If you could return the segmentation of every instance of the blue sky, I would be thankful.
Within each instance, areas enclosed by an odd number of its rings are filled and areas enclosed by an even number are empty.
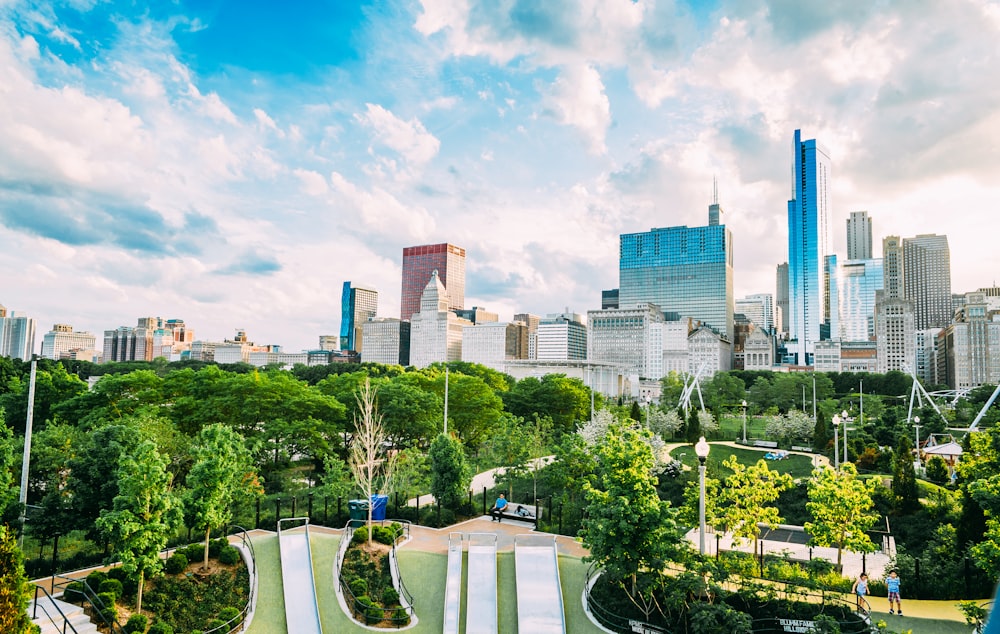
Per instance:
[[[599,307],[601,289],[617,287],[618,234],[657,227],[706,224],[714,176],[735,242],[736,295],[774,291],[774,266],[785,259],[790,142],[795,128],[827,145],[834,159],[831,245],[844,254],[844,221],[853,210],[868,209],[877,235],[948,234],[956,293],[993,284],[1000,266],[995,237],[1000,189],[1000,84],[996,83],[1000,5],[982,0],[945,3],[761,0],[701,3],[604,0],[428,0],[374,3],[231,1],[143,3],[76,0],[55,4],[0,0],[0,268],[0,304],[38,318],[40,334],[57,322],[98,333],[148,315],[185,319],[199,338],[221,339],[244,327],[251,339],[295,350],[315,347],[318,335],[338,333],[340,286],[348,279],[380,290],[380,315],[398,317],[401,251],[404,246],[449,241],[468,249],[466,301],[500,313],[584,311]]]

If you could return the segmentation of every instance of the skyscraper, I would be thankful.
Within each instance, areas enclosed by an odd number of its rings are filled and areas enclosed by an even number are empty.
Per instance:
[[[708,226],[689,228],[685,226],[652,229],[648,232],[620,235],[619,308],[630,309],[640,304],[655,304],[664,311],[696,319],[732,341],[734,304],[733,275],[733,244],[732,235],[725,225],[709,224]],[[713,219],[721,217],[721,210],[715,210]]]
[[[872,223],[867,211],[853,211],[847,221],[847,260],[860,260],[872,258]]]
[[[437,273],[434,269],[422,295],[420,310],[412,315],[410,334],[410,364],[420,369],[436,362],[462,361],[462,340],[464,327],[474,325],[469,321],[461,318],[448,309],[448,294]]]
[[[952,319],[952,306],[950,268],[950,254],[947,237],[943,235],[923,234],[915,237],[903,239],[903,282],[904,296],[913,303],[916,330],[948,327]]]
[[[904,297],[904,279],[905,275],[902,242],[898,236],[888,236],[883,239],[883,290],[877,292],[875,313],[877,357],[877,371],[883,373],[893,370],[905,370],[914,367],[916,360],[915,337],[915,325],[913,304]]]
[[[89,351],[95,352],[92,356],[96,356],[96,336],[88,332],[74,332],[72,326],[65,324],[55,324],[50,332],[45,334],[42,341],[41,354],[43,358],[58,360],[64,355],[76,350]]]
[[[788,262],[777,265],[776,269],[775,324],[777,332],[782,335],[787,335],[788,331],[789,289]]]
[[[829,154],[815,139],[801,141],[801,130],[796,130],[793,137],[792,186],[792,198],[787,202],[788,224],[789,309],[785,316],[791,340],[787,349],[796,365],[811,365],[815,342],[820,340],[820,327],[828,310],[825,304],[824,272],[825,258],[829,252],[828,239],[829,229],[831,160]]]
[[[2,312],[0,319],[0,357],[8,357],[23,360],[30,360],[34,352],[36,329],[35,319],[19,314],[15,310],[8,314],[5,309],[1,306]]]
[[[340,336],[340,349],[361,352],[363,344],[362,326],[367,320],[376,316],[378,301],[378,292],[371,288],[354,285],[349,281],[345,281],[343,286],[341,303],[342,309]]]
[[[875,306],[877,293],[883,289],[884,277],[882,259],[865,259],[863,260],[849,260],[837,266],[831,278],[831,339],[851,342],[870,341],[875,339]]]
[[[401,320],[410,320],[413,314],[420,311],[421,297],[431,277],[432,272],[436,270],[441,282],[448,291],[448,309],[464,309],[465,267],[466,249],[447,243],[438,244],[403,248],[401,304]]]

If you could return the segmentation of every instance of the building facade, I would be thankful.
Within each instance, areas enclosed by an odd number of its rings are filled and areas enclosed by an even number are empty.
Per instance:
[[[775,321],[776,319],[776,329],[778,334],[787,337],[788,333],[789,289],[788,262],[777,265],[776,270]]]
[[[562,314],[551,314],[540,321],[537,327],[536,350],[536,359],[556,361],[563,360],[587,360],[587,328],[584,317],[577,313],[564,313]]]
[[[31,360],[35,351],[36,320],[13,311],[8,315],[6,310],[1,307],[2,311],[0,315],[0,356],[23,360]]]
[[[663,310],[695,319],[732,340],[734,305],[733,276],[733,242],[731,232],[721,223],[709,226],[689,228],[685,226],[653,229],[644,233],[623,234],[620,237],[619,304],[625,310],[641,304],[655,304]]]
[[[527,326],[521,322],[509,323],[494,321],[489,321],[463,327],[462,332],[462,361],[476,363],[499,370],[507,360],[527,359]]]
[[[700,327],[691,333],[688,338],[689,369],[692,374],[699,374],[703,378],[708,378],[719,372],[731,371],[732,347],[730,342],[710,328]]]
[[[831,278],[831,329],[830,338],[835,340],[852,341],[873,341],[875,337],[875,305],[878,292],[883,290],[884,278],[882,259],[866,259],[864,260],[851,260],[838,264]]]
[[[437,271],[441,282],[448,291],[447,309],[464,309],[466,254],[465,249],[448,243],[403,248],[402,265],[401,320],[408,320],[421,309],[421,298],[433,271]]]
[[[756,327],[764,329],[769,332],[774,332],[774,304],[773,295],[766,293],[749,295],[744,298],[736,300],[735,305],[735,312],[744,314]]]
[[[990,310],[985,293],[974,292],[966,294],[965,306],[955,315],[955,319],[944,331],[947,383],[953,389],[966,389],[1000,382],[1000,311]]]
[[[853,211],[847,220],[847,260],[865,260],[873,258],[872,222],[867,211]]]
[[[460,318],[448,308],[448,293],[436,270],[433,271],[422,296],[420,310],[411,316],[410,364],[418,369],[438,362],[462,361],[463,327],[473,325],[470,321]]]
[[[916,329],[943,328],[951,323],[952,315],[950,264],[950,252],[946,235],[925,234],[903,240],[903,285],[905,298],[913,303]]]
[[[409,366],[410,359],[411,322],[401,320],[393,318],[372,318],[362,324],[363,337],[366,344],[361,353],[361,361],[365,363],[378,363],[386,365],[394,365]]]
[[[815,342],[820,340],[820,327],[829,311],[824,299],[826,291],[823,274],[826,257],[829,253],[830,183],[832,162],[828,153],[815,139],[802,141],[800,131],[796,129],[793,140],[793,168],[792,197],[787,204],[788,226],[788,254],[789,306],[784,316],[789,332],[788,351],[795,365],[811,365]]]
[[[41,351],[41,357],[57,360],[68,356],[71,351],[83,351],[85,358],[87,351],[93,351],[92,356],[97,356],[96,347],[96,336],[88,332],[74,332],[71,325],[63,324],[54,324],[52,330],[43,336]]]
[[[378,305],[378,292],[372,288],[352,284],[349,280],[343,283],[341,306],[342,312],[340,333],[339,350],[352,350],[360,352],[363,350],[363,324],[370,319],[376,317]]]
[[[662,323],[664,319],[662,311],[654,304],[643,303],[631,308],[622,308],[587,312],[587,329],[588,361],[613,365],[624,368],[627,373],[642,378],[656,378],[657,368],[662,368],[662,341],[654,338],[652,325]]]

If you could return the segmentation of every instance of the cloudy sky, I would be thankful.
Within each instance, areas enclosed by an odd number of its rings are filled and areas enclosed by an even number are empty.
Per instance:
[[[1000,269],[996,232],[1000,225],[1000,4],[986,0],[826,1],[429,0],[356,4],[340,0],[178,0],[151,4],[94,0],[42,3],[0,0],[0,304],[38,319],[39,337],[57,322],[98,333],[149,315],[184,319],[199,338],[219,340],[244,327],[252,340],[300,351],[339,329],[341,285],[348,279],[380,290],[380,315],[398,317],[402,247],[449,241],[468,251],[466,302],[510,316],[599,308],[601,289],[618,287],[618,235],[658,227],[706,224],[714,177],[735,241],[736,295],[774,291],[774,265],[786,259],[791,136],[795,128],[827,145],[834,160],[832,246],[845,253],[844,221],[851,210],[869,210],[878,242],[886,234],[947,233],[951,245],[953,290],[963,292],[995,283]]]

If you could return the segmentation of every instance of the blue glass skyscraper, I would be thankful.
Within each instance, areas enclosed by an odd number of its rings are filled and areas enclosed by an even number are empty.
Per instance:
[[[710,208],[710,222],[708,226],[691,228],[684,226],[653,229],[647,232],[620,235],[619,308],[632,308],[641,303],[655,304],[666,312],[696,319],[732,341],[734,304],[732,233],[721,222],[722,212],[716,201]]]
[[[824,260],[829,251],[830,184],[831,160],[827,151],[814,140],[801,141],[801,130],[795,130],[793,142],[792,179],[792,198],[787,202],[788,230],[789,309],[786,318],[790,338],[788,350],[797,365],[812,365],[815,342],[820,341],[820,327],[827,313],[824,273]]]
[[[342,297],[342,313],[340,337],[340,349],[361,352],[363,348],[362,335],[362,327],[363,323],[376,316],[378,299],[378,294],[376,290],[367,287],[352,285],[351,281],[346,281],[343,286]]]

